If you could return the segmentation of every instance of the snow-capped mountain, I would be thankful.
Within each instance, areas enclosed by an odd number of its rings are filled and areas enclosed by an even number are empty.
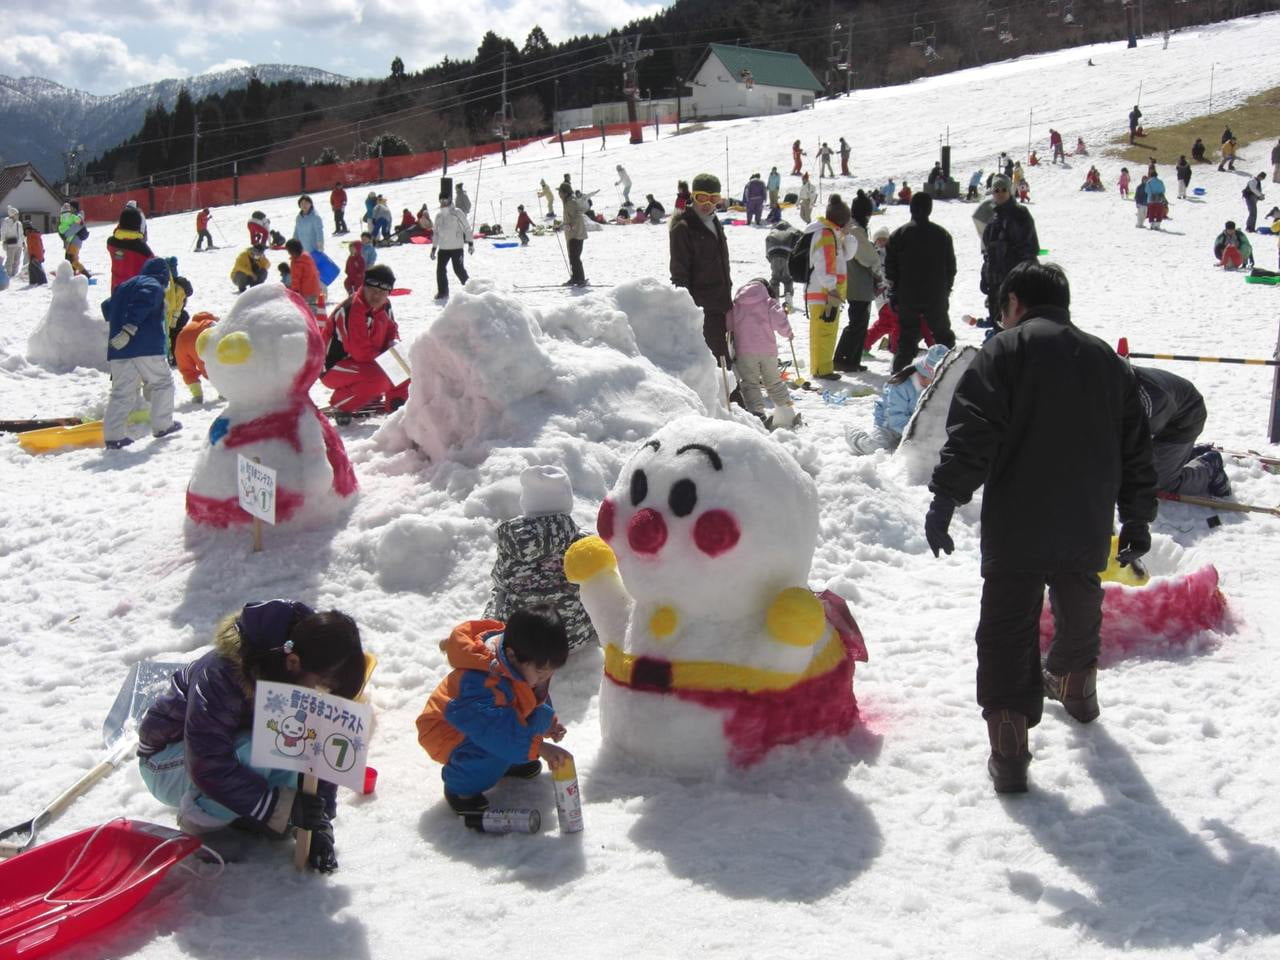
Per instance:
[[[308,67],[277,64],[269,64],[218,71],[189,78],[174,78],[129,88],[106,97],[63,86],[51,80],[34,77],[14,78],[0,75],[0,129],[6,133],[0,151],[5,163],[31,161],[50,181],[60,181],[64,175],[63,151],[80,144],[84,145],[85,161],[134,134],[141,126],[146,110],[157,102],[171,108],[184,85],[194,99],[246,86],[254,73],[265,83],[292,80],[308,83],[347,83],[347,77]]]

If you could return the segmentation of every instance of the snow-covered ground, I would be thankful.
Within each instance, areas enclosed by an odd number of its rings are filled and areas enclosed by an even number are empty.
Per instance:
[[[1231,626],[1175,650],[1156,643],[1111,661],[1100,678],[1101,721],[1082,729],[1052,705],[1033,735],[1032,794],[1000,801],[985,778],[986,731],[974,702],[972,637],[978,608],[977,503],[958,512],[955,555],[935,561],[922,538],[927,494],[887,455],[851,458],[842,431],[870,421],[870,397],[832,405],[813,393],[797,395],[807,426],[776,435],[817,482],[822,508],[810,583],[847,597],[871,653],[855,679],[863,721],[847,742],[779,751],[749,773],[702,782],[598,763],[600,654],[584,651],[555,679],[556,699],[580,773],[587,830],[567,839],[555,831],[550,782],[501,786],[497,803],[541,806],[548,829],[538,836],[489,837],[467,832],[441,801],[439,770],[417,745],[413,720],[446,670],[437,643],[457,621],[480,615],[487,597],[495,524],[518,511],[518,471],[529,463],[561,463],[574,481],[578,525],[592,529],[598,504],[636,444],[678,413],[715,400],[704,378],[663,335],[662,317],[683,317],[684,297],[668,290],[665,228],[605,226],[585,244],[589,292],[530,289],[568,276],[553,235],[516,250],[476,243],[473,292],[435,305],[429,248],[409,246],[379,253],[413,294],[394,301],[402,333],[425,377],[455,378],[453,391],[419,381],[409,407],[419,423],[343,427],[362,490],[344,526],[303,532],[267,531],[265,553],[250,556],[248,535],[186,531],[183,492],[217,403],[178,407],[183,433],[111,454],[96,448],[31,457],[11,438],[0,445],[6,520],[0,533],[5,628],[0,631],[0,827],[23,820],[98,760],[100,723],[129,664],[141,658],[184,658],[204,649],[217,617],[252,599],[286,595],[351,612],[381,663],[374,678],[376,795],[340,795],[338,874],[297,876],[283,854],[262,850],[210,881],[178,873],[111,935],[74,954],[83,957],[438,957],[515,952],[518,956],[686,956],[1097,957],[1122,949],[1157,957],[1273,957],[1280,951],[1280,827],[1273,810],[1280,783],[1280,705],[1269,626],[1279,615],[1280,519],[1228,512],[1210,529],[1204,509],[1162,504],[1151,560],[1157,573],[1218,565]],[[477,220],[513,224],[517,202],[535,209],[538,178],[555,184],[567,170],[612,214],[616,162],[670,207],[677,181],[710,169],[736,194],[751,172],[789,171],[791,140],[850,139],[857,178],[837,181],[840,191],[926,173],[949,129],[956,177],[1025,151],[1031,110],[1033,145],[1046,157],[1049,125],[1094,146],[1121,129],[1140,88],[1144,122],[1158,126],[1205,110],[1212,62],[1217,108],[1280,82],[1278,15],[1180,33],[1171,41],[1074,49],[857,95],[801,114],[713,124],[703,131],[631,147],[625,138],[522,149],[505,169],[488,162],[453,169],[477,202]],[[1205,195],[1174,204],[1167,230],[1140,230],[1113,188],[1121,163],[1101,155],[1028,171],[1041,243],[1071,276],[1075,322],[1111,342],[1127,335],[1134,351],[1272,356],[1280,292],[1216,270],[1210,244],[1226,219],[1242,220],[1244,174],[1268,167],[1268,141],[1243,148],[1235,175],[1200,165],[1191,184]],[[27,337],[48,308],[48,287],[0,293],[0,412],[5,418],[99,411],[108,381],[93,369],[55,375],[26,361]],[[1175,364],[1208,398],[1208,437],[1229,447],[1278,451],[1265,443],[1272,372],[1254,367]],[[192,255],[193,216],[151,219],[152,248],[178,257],[196,292],[191,309],[226,314],[235,298],[227,277],[252,206],[216,209],[220,249]],[[129,764],[76,803],[45,834],[50,839],[119,814],[171,823]],[[982,309],[971,204],[934,207],[955,239],[960,270],[951,305],[961,343],[980,342],[957,318]],[[761,230],[728,228],[735,283],[767,272]],[[1280,479],[1246,462],[1227,466],[1239,501],[1280,502]],[[433,177],[382,186],[395,210],[434,201],[438,181]],[[105,297],[107,226],[95,227],[83,259],[102,278],[89,300]],[[296,208],[290,198],[259,204],[287,234]],[[1101,167],[1108,193],[1078,192],[1090,159]],[[845,381],[880,387],[889,366],[881,352],[868,373]],[[1259,264],[1275,265],[1275,242],[1256,237]],[[1171,189],[1174,157],[1157,158]],[[896,207],[872,225],[904,222]]]

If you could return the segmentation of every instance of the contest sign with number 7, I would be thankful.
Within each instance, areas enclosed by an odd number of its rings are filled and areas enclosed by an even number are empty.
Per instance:
[[[363,790],[365,769],[372,726],[372,712],[369,705],[313,689],[260,680],[256,685],[250,763],[254,768],[292,770],[359,791]]]

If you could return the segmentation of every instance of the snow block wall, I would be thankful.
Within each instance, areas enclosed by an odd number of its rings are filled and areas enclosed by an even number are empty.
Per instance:
[[[894,454],[894,459],[903,465],[907,482],[914,484],[924,484],[928,482],[946,439],[946,425],[948,413],[955,390],[962,376],[977,355],[978,348],[967,345],[951,349],[940,365],[933,380],[921,396],[915,411],[904,432],[902,441]]]

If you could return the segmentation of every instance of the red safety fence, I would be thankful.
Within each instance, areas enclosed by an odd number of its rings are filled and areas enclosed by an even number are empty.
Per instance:
[[[196,183],[135,188],[127,191],[78,197],[82,213],[88,222],[114,222],[128,201],[133,200],[150,216],[194,211],[206,206],[223,206],[309,193],[316,197],[317,207],[326,208],[328,192],[339,182],[346,187],[412,178],[444,167],[445,151],[433,151],[407,155],[378,158],[211,180],[203,180]],[[448,162],[456,164],[503,152],[502,142],[496,142],[449,149]],[[514,149],[542,140],[541,136],[507,141],[507,149]]]

